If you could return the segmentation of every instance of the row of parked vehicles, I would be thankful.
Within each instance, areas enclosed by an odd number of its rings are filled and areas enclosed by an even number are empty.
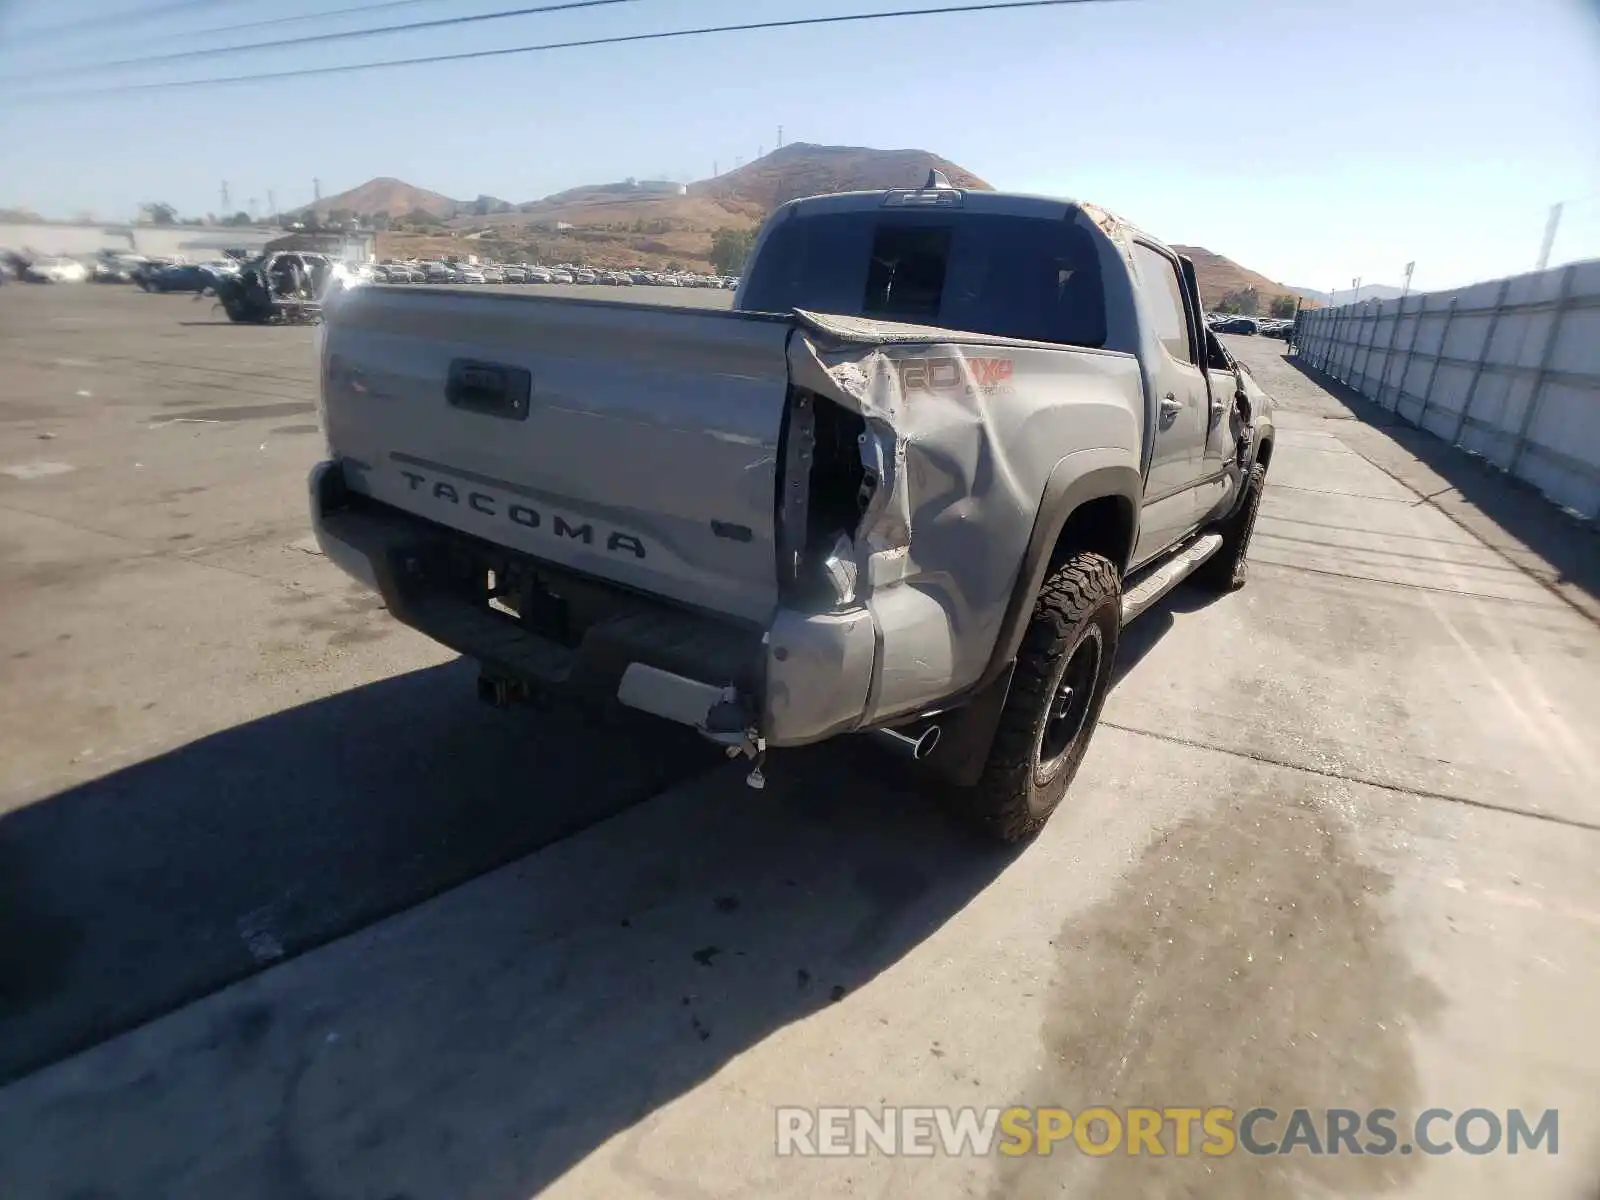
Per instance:
[[[1207,313],[1206,321],[1213,332],[1253,336],[1258,335],[1288,340],[1294,325],[1293,320],[1278,318],[1260,318],[1247,316]]]
[[[228,258],[194,264],[179,258],[150,257],[104,250],[96,255],[83,257],[55,256],[13,252],[0,256],[0,280],[8,277],[35,283],[130,283],[152,292],[176,291],[197,293],[212,287],[218,278],[237,275],[241,262]]]
[[[431,261],[387,261],[359,268],[357,273],[373,282],[404,284],[409,283],[451,284],[572,284],[626,286],[636,285],[707,288],[733,290],[738,287],[738,278],[678,272],[659,272],[638,268],[620,270],[561,264],[555,266]]]

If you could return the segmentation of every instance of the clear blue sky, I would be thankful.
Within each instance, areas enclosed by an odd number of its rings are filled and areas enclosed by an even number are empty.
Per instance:
[[[707,24],[919,6],[931,0],[662,0],[179,64],[47,78],[63,65],[513,7],[538,0],[420,0],[406,8],[204,39],[197,30],[348,5],[359,0],[195,0],[182,12],[130,24],[110,18],[173,0],[0,0],[0,204],[127,219],[141,200],[167,200],[186,213],[219,210],[219,182],[229,180],[236,208],[274,188],[280,208],[309,202],[314,176],[327,195],[384,174],[465,199],[483,192],[519,202],[582,183],[661,174],[695,180],[773,146],[780,122],[789,141],[933,149],[1004,188],[1073,196],[1103,204],[1170,241],[1203,245],[1284,282],[1316,288],[1398,280],[1405,261],[1417,260],[1416,287],[1444,287],[1531,267],[1551,202],[1574,199],[1557,252],[1600,254],[1600,9],[1594,0],[1146,0],[577,50],[274,83],[25,103],[24,90],[240,73]],[[44,39],[29,31],[82,20],[84,35]]]

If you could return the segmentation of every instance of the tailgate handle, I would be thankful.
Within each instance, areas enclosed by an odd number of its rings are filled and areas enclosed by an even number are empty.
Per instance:
[[[531,374],[527,369],[467,359],[456,359],[450,363],[446,387],[446,399],[451,406],[478,413],[513,420],[524,420],[530,410]]]

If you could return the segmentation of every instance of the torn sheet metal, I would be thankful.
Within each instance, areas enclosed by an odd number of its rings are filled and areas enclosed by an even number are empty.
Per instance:
[[[861,462],[877,484],[856,531],[831,547],[836,556],[854,550],[857,588],[884,625],[882,657],[869,718],[875,721],[935,700],[976,681],[994,644],[1050,473],[1069,452],[1092,447],[1124,447],[1136,463],[1140,444],[1136,415],[1141,376],[1133,356],[849,317],[799,313],[789,348],[790,382],[862,417]]]

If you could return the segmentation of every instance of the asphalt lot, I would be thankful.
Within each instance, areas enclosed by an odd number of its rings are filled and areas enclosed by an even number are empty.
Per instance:
[[[490,714],[472,697],[472,668],[396,625],[308,547],[302,478],[318,454],[311,330],[230,326],[201,301],[111,287],[0,289],[0,1079],[0,1196],[369,1197],[684,1196],[1316,1196],[1585,1197],[1600,1178],[1600,1043],[1589,1012],[1600,989],[1600,648],[1582,533],[1490,477],[1378,428],[1259,338],[1232,341],[1285,411],[1247,589],[1216,602],[1181,589],[1127,632],[1123,673],[1070,800],[1035,844],[1017,853],[975,847],[877,756],[840,745],[783,757],[759,794],[680,730],[556,708]],[[1561,1109],[1560,1155],[1330,1158],[777,1159],[774,1105],[1274,1105]],[[659,289],[667,302],[728,304],[729,293]],[[658,289],[579,289],[581,295],[647,301]]]

